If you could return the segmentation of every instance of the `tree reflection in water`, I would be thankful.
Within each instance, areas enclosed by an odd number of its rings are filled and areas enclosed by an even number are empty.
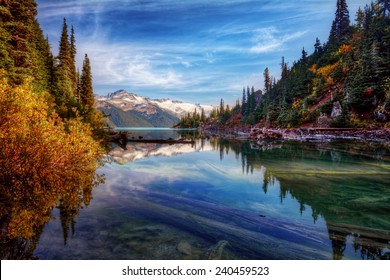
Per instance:
[[[388,214],[390,210],[389,168],[390,154],[387,149],[368,143],[352,142],[348,143],[335,141],[322,143],[274,142],[253,143],[233,140],[225,140],[212,137],[208,140],[200,138],[193,147],[185,146],[181,152],[208,151],[212,150],[218,152],[220,160],[224,160],[226,155],[234,155],[237,160],[241,161],[242,173],[251,175],[256,170],[262,174],[263,179],[260,183],[265,196],[271,188],[279,188],[279,201],[282,205],[289,196],[300,204],[297,210],[302,216],[304,212],[310,211],[315,225],[319,218],[323,219],[327,228],[327,233],[333,252],[333,259],[344,259],[348,243],[355,251],[360,253],[362,259],[390,259],[390,220]],[[147,157],[154,156],[167,155],[167,150],[161,145],[129,145],[125,151],[114,150],[113,155],[114,159],[121,164]],[[172,147],[177,153],[181,149]]]
[[[60,184],[47,188],[45,192],[30,192],[28,196],[24,195],[16,196],[14,193],[6,192],[2,189],[0,205],[0,225],[1,229],[0,242],[0,259],[33,259],[33,253],[45,225],[52,218],[51,214],[54,207],[60,208],[60,216],[64,237],[64,243],[66,245],[70,227],[73,235],[76,215],[78,215],[79,209],[89,205],[92,198],[92,190],[98,185],[104,182],[104,176],[95,174],[96,164],[90,163],[95,168],[88,168],[78,174],[66,182],[66,186]]]
[[[302,214],[310,211],[314,224],[321,220],[325,221],[326,228],[325,235],[332,247],[333,259],[343,259],[349,256],[346,250],[355,250],[364,259],[389,259],[390,245],[390,220],[388,214],[390,209],[389,169],[389,152],[379,147],[361,146],[357,143],[300,143],[294,142],[253,144],[253,143],[212,138],[210,140],[199,139],[194,146],[189,145],[173,146],[129,144],[126,150],[113,150],[112,159],[122,164],[152,156],[168,156],[184,153],[213,150],[219,153],[219,158],[223,161],[227,154],[233,154],[241,166],[243,173],[249,175],[254,172],[262,174],[262,181],[258,183],[263,194],[279,193],[278,203],[285,204],[290,197],[299,204],[295,211]],[[1,227],[1,258],[15,259],[22,258],[33,258],[33,253],[45,225],[51,218],[51,213],[54,207],[59,208],[61,226],[63,231],[64,245],[75,232],[75,221],[80,209],[90,204],[92,189],[103,180],[95,174],[96,166],[66,181],[66,185],[47,188],[47,192],[31,193],[27,196],[12,196],[3,190],[0,203]],[[182,227],[188,226],[189,231],[200,230],[197,226],[187,222],[180,199],[176,197],[179,211],[163,213],[161,218],[172,217],[171,213],[177,213],[176,219],[182,217]],[[145,211],[150,211],[150,217],[161,213],[148,208],[138,208],[135,204],[132,209],[140,212],[140,216],[145,215]],[[248,226],[249,230],[257,227],[258,214],[251,213],[252,221]],[[229,213],[219,212],[221,222],[232,218]],[[173,201],[171,195],[164,199],[157,197],[156,201]],[[246,220],[239,216],[235,222],[245,224]],[[311,232],[302,230],[302,234],[314,234],[315,228],[311,228]],[[210,230],[206,232],[212,237],[215,232]],[[268,230],[264,219],[264,234]],[[147,197],[153,200],[153,191]],[[207,203],[188,200],[203,205]],[[163,205],[161,209],[171,209]],[[237,242],[243,239],[240,235]],[[222,232],[224,237],[228,232]]]
[[[320,215],[325,220],[333,250],[333,259],[343,259],[347,243],[350,238],[355,251],[360,251],[361,259],[390,259],[390,220],[388,214],[390,210],[390,197],[388,163],[390,159],[390,152],[379,145],[355,142],[349,144],[336,142],[330,143],[286,143],[265,142],[256,144],[245,142],[222,140],[214,139],[211,143],[215,149],[219,149],[221,161],[225,154],[232,152],[236,154],[236,158],[241,158],[243,173],[252,173],[255,169],[260,170],[264,173],[263,190],[266,195],[270,186],[280,186],[280,203],[289,195],[299,202],[300,206],[298,210],[301,214],[311,208],[314,224]],[[369,160],[369,164],[356,168],[355,163],[360,161]]]

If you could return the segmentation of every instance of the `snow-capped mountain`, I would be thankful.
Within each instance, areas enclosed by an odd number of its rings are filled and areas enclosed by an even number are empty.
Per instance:
[[[199,113],[203,108],[207,116],[212,110],[214,106],[208,105],[193,104],[169,99],[152,99],[128,92],[124,90],[120,90],[115,92],[111,93],[104,97],[97,97],[96,99],[95,106],[109,116],[111,123],[115,126],[122,127],[127,126],[138,127],[136,126],[157,127],[169,127],[177,123],[178,119],[187,114],[194,112],[195,108]]]

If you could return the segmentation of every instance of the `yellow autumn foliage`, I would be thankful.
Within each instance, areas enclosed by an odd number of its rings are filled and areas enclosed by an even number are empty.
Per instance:
[[[330,74],[334,72],[337,67],[339,66],[340,62],[337,62],[331,65],[327,65],[318,69],[317,72],[317,73],[321,75],[325,78],[329,78]]]
[[[330,86],[334,84],[334,81],[331,75],[336,69],[340,64],[340,61],[337,62],[331,65],[327,65],[318,69],[317,70],[317,74],[318,74],[325,78],[326,81],[328,86]]]
[[[10,86],[6,78],[0,77],[0,194],[7,202],[7,206],[0,201],[0,216],[9,215],[13,218],[8,223],[7,233],[9,238],[18,237],[29,238],[33,237],[35,230],[45,224],[50,218],[51,210],[57,205],[58,201],[66,199],[66,203],[72,208],[77,208],[90,199],[90,190],[97,179],[95,173],[99,160],[103,154],[101,146],[93,139],[91,126],[78,119],[63,120],[54,113],[48,102],[49,98],[46,93],[35,92],[28,81],[18,86]]]

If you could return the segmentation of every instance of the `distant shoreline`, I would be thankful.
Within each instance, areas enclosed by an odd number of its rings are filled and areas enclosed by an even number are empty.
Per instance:
[[[201,131],[206,135],[212,135],[227,138],[255,141],[274,140],[288,140],[311,141],[324,141],[336,139],[353,140],[364,140],[374,142],[380,142],[390,146],[390,129],[386,128],[368,130],[364,129],[344,128],[321,128],[317,127],[285,129],[281,128],[264,128],[254,127],[249,130],[245,127],[242,131],[238,128],[233,129],[211,128],[205,128]]]

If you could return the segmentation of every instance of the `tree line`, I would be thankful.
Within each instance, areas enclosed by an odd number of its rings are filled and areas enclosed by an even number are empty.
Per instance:
[[[293,62],[290,67],[283,57],[281,58],[279,80],[270,74],[268,67],[263,71],[264,87],[262,91],[244,87],[242,100],[233,107],[230,118],[240,119],[240,125],[260,123],[265,126],[292,127],[298,127],[304,124],[316,125],[320,118],[327,120],[326,125],[337,127],[357,127],[388,126],[390,119],[390,6],[389,0],[378,0],[358,9],[353,25],[351,21],[346,0],[337,0],[335,16],[331,26],[328,41],[323,43],[317,38],[314,43],[314,52],[310,55],[303,47],[300,59]],[[227,116],[219,110],[212,118],[219,120],[219,124],[225,124]],[[332,117],[332,112],[336,102],[341,108],[341,112]]]
[[[63,26],[59,46],[59,52],[56,57],[51,53],[49,39],[45,38],[36,18],[37,13],[35,1],[29,0],[16,1],[8,0],[0,0],[0,69],[10,85],[20,85],[30,78],[35,91],[47,91],[53,99],[55,106],[55,111],[63,118],[73,118],[77,115],[82,117],[87,121],[93,122],[91,115],[96,114],[93,110],[94,101],[90,61],[86,53],[81,73],[76,69],[76,39],[73,25],[69,33],[67,22],[63,18]]]

